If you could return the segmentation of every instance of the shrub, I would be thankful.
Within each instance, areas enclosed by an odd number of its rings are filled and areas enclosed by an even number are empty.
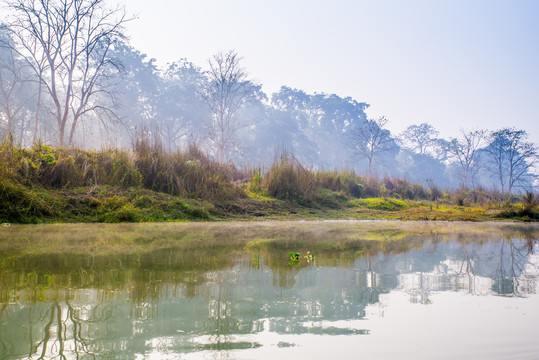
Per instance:
[[[0,222],[29,223],[33,223],[47,216],[54,215],[53,207],[50,200],[35,191],[31,190],[23,185],[9,180],[4,180],[0,182]]]
[[[368,198],[366,199],[362,199],[357,201],[357,205],[364,206],[370,209],[380,210],[387,211],[394,211],[399,210],[408,206],[401,200],[389,198]]]
[[[348,191],[350,194],[352,196],[356,198],[361,198],[363,195],[364,191],[364,187],[362,184],[356,183],[351,183],[349,186]]]
[[[534,213],[534,209],[536,208],[538,204],[538,200],[536,195],[532,192],[531,191],[527,191],[523,198],[522,204],[523,210],[522,209],[523,214],[532,214]]]

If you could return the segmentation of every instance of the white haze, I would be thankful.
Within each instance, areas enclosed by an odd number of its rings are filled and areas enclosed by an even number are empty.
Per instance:
[[[539,29],[539,3],[532,1],[396,1],[344,1],[300,0],[291,2],[282,0],[268,2],[235,0],[227,1],[211,0],[170,2],[163,0],[131,0],[125,4],[130,12],[139,17],[127,25],[132,44],[162,64],[185,57],[202,67],[208,58],[217,51],[235,49],[245,58],[244,64],[250,73],[263,84],[264,91],[270,94],[284,85],[312,92],[335,93],[343,97],[348,96],[371,105],[368,116],[388,116],[392,133],[399,133],[409,125],[430,122],[446,136],[456,136],[459,129],[517,127],[526,129],[535,143],[539,143],[539,67],[539,47],[534,46]]]

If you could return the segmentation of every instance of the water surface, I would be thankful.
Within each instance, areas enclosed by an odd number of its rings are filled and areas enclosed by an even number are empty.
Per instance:
[[[536,339],[539,328],[539,298],[537,291],[539,256],[536,246],[539,230],[537,225],[391,222],[271,222],[267,223],[229,223],[13,226],[0,228],[0,359],[106,359],[273,359],[291,357],[306,359],[350,358],[479,359],[538,359],[539,343]],[[300,254],[297,261],[290,260],[290,252]]]

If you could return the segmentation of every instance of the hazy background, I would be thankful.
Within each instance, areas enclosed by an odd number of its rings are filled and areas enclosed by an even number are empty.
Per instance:
[[[206,68],[207,59],[218,51],[234,49],[245,58],[243,64],[249,73],[262,84],[268,95],[285,85],[311,92],[335,93],[343,97],[348,96],[369,104],[368,117],[384,115],[390,120],[388,127],[393,133],[399,133],[409,125],[429,122],[445,136],[456,136],[459,128],[484,128],[493,129],[510,126],[526,129],[532,142],[539,143],[539,67],[539,45],[537,39],[539,32],[539,1],[512,1],[351,1],[297,0],[293,1],[203,0],[191,1],[132,0],[122,2],[136,19],[127,24],[127,33],[133,46],[162,64],[184,58]]]

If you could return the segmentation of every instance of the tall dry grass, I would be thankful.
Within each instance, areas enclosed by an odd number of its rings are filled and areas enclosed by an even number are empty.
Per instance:
[[[196,145],[190,145],[186,151],[166,152],[158,141],[152,141],[148,136],[139,136],[134,143],[132,152],[119,149],[85,150],[74,148],[55,148],[39,143],[29,148],[17,147],[6,141],[0,145],[0,180],[13,182],[28,186],[40,186],[48,188],[69,188],[98,185],[107,185],[117,187],[142,187],[169,194],[195,198],[221,200],[231,199],[242,196],[243,192],[233,182],[244,175],[232,165],[220,164],[206,156]]]
[[[290,154],[286,153],[275,157],[274,162],[263,178],[262,185],[268,194],[278,199],[295,201],[300,204],[305,204],[311,202],[314,198],[317,187],[316,175],[310,170],[305,168]]]
[[[263,192],[278,199],[296,202],[301,205],[315,205],[321,198],[321,194],[336,193],[339,199],[375,197],[390,197],[402,199],[444,201],[461,205],[471,205],[475,204],[491,206],[496,204],[526,202],[524,197],[482,189],[446,191],[431,183],[427,189],[422,185],[391,177],[381,178],[360,175],[351,170],[335,171],[313,171],[301,165],[292,154],[286,153],[277,156],[269,168],[252,167],[241,170],[231,164],[222,164],[210,158],[195,143],[182,151],[166,151],[157,137],[153,139],[149,133],[140,133],[134,141],[132,151],[117,149],[86,150],[74,148],[55,148],[38,142],[29,149],[15,146],[7,139],[0,143],[0,183],[4,184],[0,190],[0,196],[10,191],[15,199],[22,197],[20,185],[28,187],[39,186],[49,188],[70,188],[103,185],[126,188],[139,187],[178,196],[216,201],[226,201],[245,197],[245,188],[255,192]],[[251,180],[247,186],[241,186],[247,179]],[[22,202],[35,201],[28,198]]]

